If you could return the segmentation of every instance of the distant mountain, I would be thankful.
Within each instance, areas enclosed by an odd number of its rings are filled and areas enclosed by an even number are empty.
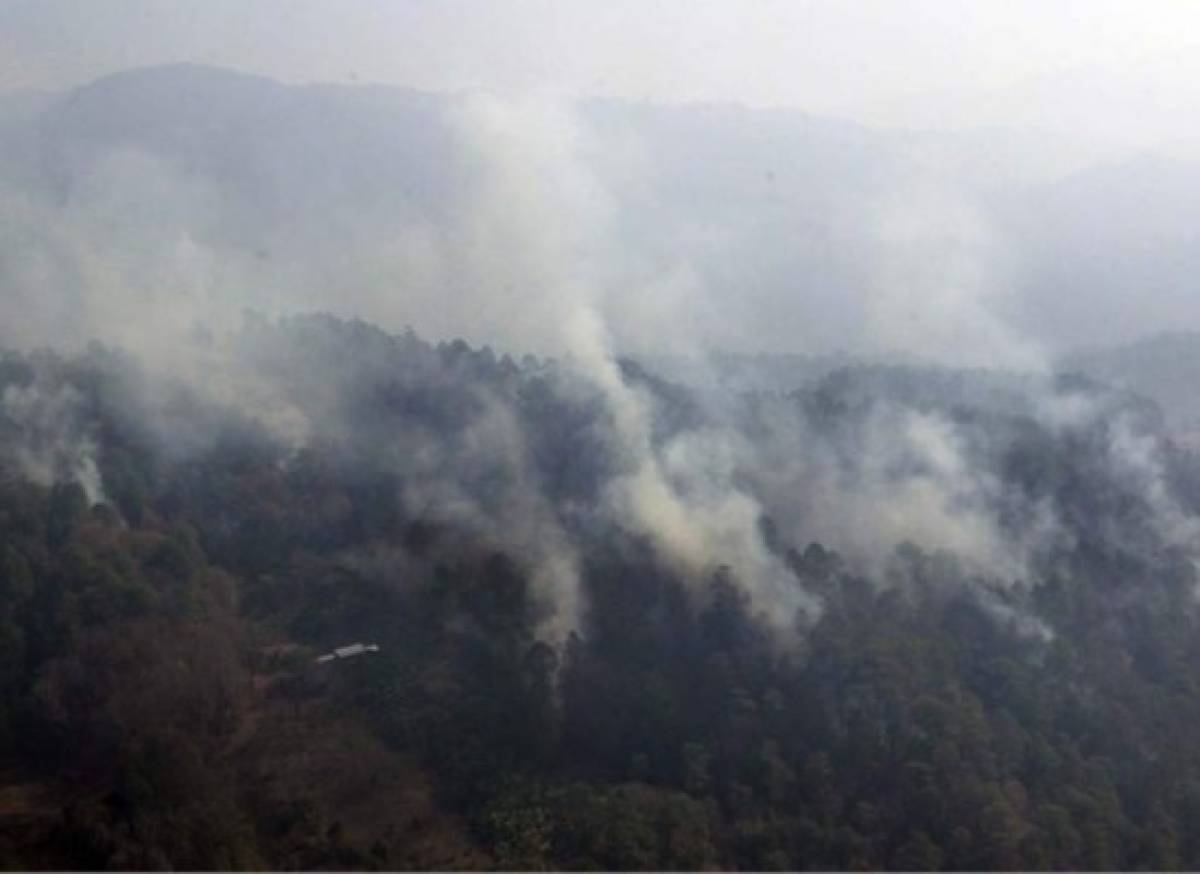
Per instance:
[[[479,230],[496,224],[474,216],[487,161],[529,162],[532,181],[567,172],[604,193],[594,216],[581,216],[573,203],[561,217],[532,213],[556,234],[564,220],[602,229],[603,242],[584,255],[598,265],[596,281],[615,293],[605,304],[617,341],[638,352],[688,353],[695,344],[737,350],[816,354],[891,342],[893,326],[911,352],[937,357],[894,319],[955,319],[934,304],[966,272],[980,301],[966,315],[986,314],[1057,349],[1087,342],[1121,342],[1185,318],[1200,257],[1192,233],[1200,216],[1200,165],[1149,157],[1076,171],[1062,138],[1033,131],[895,132],[784,110],[752,110],[729,105],[662,106],[605,100],[582,101],[571,118],[578,131],[522,132],[565,139],[545,148],[562,166],[548,169],[527,143],[498,144],[467,109],[468,99],[379,86],[295,86],[197,65],[128,71],[58,95],[12,95],[0,101],[0,185],[5,195],[0,277],[14,306],[0,315],[27,324],[22,341],[51,335],[70,319],[83,341],[87,319],[104,319],[117,288],[137,287],[136,299],[186,292],[200,308],[214,302],[272,310],[327,308],[429,333],[524,348],[532,345],[496,314],[457,302],[483,281],[519,291],[544,281],[539,269],[501,250],[478,256]],[[876,312],[878,292],[898,282],[909,304]],[[665,314],[647,291],[665,281],[675,298]],[[544,231],[538,227],[500,245],[530,248]],[[494,211],[510,219],[503,189],[487,190]],[[682,333],[681,349],[654,348]],[[982,230],[955,237],[964,219]],[[482,262],[474,274],[460,267],[473,257]]]
[[[81,195],[98,166],[120,150],[140,150],[164,160],[185,175],[215,186],[232,201],[226,214],[247,211],[267,226],[303,217],[306,209],[325,211],[350,202],[367,211],[382,202],[418,197],[429,200],[445,155],[444,100],[400,89],[285,86],[264,78],[205,67],[185,65],[115,74],[65,95],[43,114],[39,128],[44,173],[62,199]]]
[[[23,300],[25,316],[48,309],[43,322],[60,323],[62,310],[88,310],[87,306],[50,307],[54,294],[78,295],[78,276],[89,271],[73,261],[81,249],[103,251],[137,270],[126,283],[164,275],[153,291],[190,282],[169,259],[181,244],[219,265],[220,278],[206,275],[203,295],[269,309],[289,301],[300,309],[342,304],[344,314],[386,317],[374,304],[384,285],[404,284],[414,260],[435,273],[462,260],[462,247],[470,246],[481,165],[501,149],[473,127],[465,97],[429,95],[391,87],[285,86],[263,78],[198,66],[177,66],[122,72],[53,98],[35,112],[10,113],[16,146],[0,155],[0,179],[32,212],[13,206],[8,222],[25,239],[19,263],[0,267],[0,276]],[[628,288],[687,263],[705,286],[705,330],[750,323],[758,335],[775,325],[773,343],[788,345],[801,322],[784,332],[772,311],[792,307],[798,282],[837,332],[852,329],[840,306],[862,282],[860,252],[837,241],[847,198],[873,199],[901,171],[906,159],[888,138],[855,125],[790,113],[761,113],[721,106],[662,107],[593,100],[579,105],[573,122],[587,127],[578,151],[563,156],[605,189],[613,204],[605,229],[622,255],[611,285]],[[423,322],[429,306],[399,307],[393,291],[386,315],[397,328],[407,321],[435,335],[464,332],[483,342],[512,341],[487,326]],[[447,300],[458,281],[439,274],[425,281]],[[72,243],[62,246],[47,227],[72,235]],[[747,291],[757,302],[747,310]]]
[[[1063,367],[1080,370],[1106,382],[1127,388],[1157,402],[1176,433],[1190,440],[1200,440],[1200,332],[1182,331],[1154,335],[1124,346],[1081,350],[1065,358]]]
[[[1017,320],[1070,346],[1124,343],[1165,328],[1200,329],[1195,314],[1195,277],[1200,274],[1200,247],[1196,246],[1200,215],[1200,164],[1142,155],[1119,162],[1103,165],[1018,193],[1008,199],[1002,224],[1018,265],[1016,281],[1023,287]]]

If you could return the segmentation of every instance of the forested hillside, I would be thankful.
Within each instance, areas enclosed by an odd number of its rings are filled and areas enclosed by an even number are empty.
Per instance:
[[[317,315],[273,322],[252,318],[234,339],[195,338],[203,379],[164,376],[118,350],[95,346],[81,356],[6,353],[0,361],[0,683],[0,862],[26,868],[867,868],[1164,868],[1200,866],[1200,756],[1192,732],[1200,717],[1200,624],[1195,556],[1200,460],[1170,443],[1155,405],[1080,377],[849,366],[788,392],[696,394],[627,361],[596,375],[580,362],[510,357]],[[378,651],[318,664],[317,656],[352,642],[377,643]]]

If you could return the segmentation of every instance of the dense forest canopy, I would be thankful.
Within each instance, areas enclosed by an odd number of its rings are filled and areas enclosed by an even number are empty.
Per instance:
[[[474,869],[749,870],[1200,869],[1200,400],[1200,333],[1195,332],[1200,181],[1192,74],[1154,82],[1148,57],[1113,83],[1065,69],[1072,59],[1131,53],[1138,36],[1178,46],[1200,11],[1066,4],[896,2],[723,4],[632,3],[398,4],[367,0],[194,4],[0,3],[0,80],[0,867],[23,869]],[[1040,66],[1046,76],[1026,86],[911,99],[975,110],[927,123],[898,104],[839,111],[835,93],[903,97],[913,80],[977,87]]]
[[[1200,765],[1190,731],[1200,714],[1200,646],[1195,537],[1200,501],[1200,459],[1174,443],[1156,404],[1082,376],[850,365],[785,392],[690,390],[629,359],[597,373],[584,361],[511,357],[318,315],[275,321],[254,317],[230,337],[194,336],[191,354],[212,368],[201,381],[153,371],[121,350],[95,345],[80,355],[6,352],[0,362],[0,640],[3,657],[1,858],[18,867],[537,868],[1171,868],[1200,864],[1191,823],[1200,812]],[[351,642],[377,643],[379,651],[322,664],[315,657]]]

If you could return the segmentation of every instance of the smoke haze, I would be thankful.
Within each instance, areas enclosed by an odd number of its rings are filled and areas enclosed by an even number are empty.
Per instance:
[[[549,496],[519,389],[473,388],[453,439],[402,424],[372,447],[402,476],[405,506],[470,530],[521,555],[551,610],[546,636],[561,642],[586,613],[576,518],[582,514],[641,536],[702,595],[707,578],[727,567],[774,628],[788,632],[820,615],[823,600],[790,570],[787,549],[821,541],[882,585],[901,543],[951,554],[1017,603],[995,602],[996,613],[1024,617],[1019,596],[1078,535],[1059,497],[1013,487],[1004,465],[1011,446],[962,416],[949,394],[930,404],[866,370],[783,376],[785,394],[734,395],[705,389],[720,379],[719,353],[839,356],[908,365],[987,369],[1008,375],[963,386],[974,404],[1002,395],[1048,441],[1101,429],[1114,477],[1149,508],[1161,538],[1189,550],[1195,521],[1165,481],[1159,434],[1127,424],[1101,425],[1093,404],[1054,383],[1055,363],[1078,345],[1116,342],[1192,322],[1190,224],[1200,172],[1174,136],[1163,156],[1136,156],[1127,143],[1077,150],[1056,131],[1029,128],[901,130],[779,108],[779,95],[746,94],[746,106],[671,102],[684,96],[651,77],[653,102],[631,100],[628,82],[585,96],[522,81],[524,87],[460,90],[476,78],[464,72],[441,93],[378,85],[302,85],[189,64],[120,72],[77,87],[9,74],[15,84],[61,89],[1,101],[0,314],[7,346],[80,351],[96,340],[133,354],[143,370],[130,410],[175,458],[185,458],[221,438],[222,410],[254,422],[296,453],[323,440],[356,443],[328,363],[295,358],[283,340],[270,367],[254,344],[276,342],[259,321],[321,311],[446,343],[460,337],[502,355],[553,358],[512,365],[522,386],[549,369],[562,402],[603,410],[590,430],[605,471],[582,507]],[[14,464],[36,482],[76,479],[97,502],[105,489],[73,390],[37,378],[3,394],[3,418],[20,438]],[[672,377],[689,393],[686,416],[664,400],[664,388],[628,361],[660,355],[686,362]],[[806,396],[867,392],[835,430]],[[18,4],[4,14],[12,32],[43,25],[62,12]],[[863,91],[825,100],[862,105],[888,96]],[[296,81],[283,54],[266,64],[285,81]],[[93,62],[99,70],[115,63],[101,39]],[[302,22],[317,7],[302,3],[289,14]],[[784,542],[763,535],[767,519]]]

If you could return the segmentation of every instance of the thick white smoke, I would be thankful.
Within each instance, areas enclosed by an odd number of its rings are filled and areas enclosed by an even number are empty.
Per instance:
[[[755,499],[737,487],[725,433],[689,433],[659,448],[652,436],[652,400],[622,377],[613,348],[612,333],[604,317],[613,286],[622,277],[613,270],[613,202],[589,170],[584,155],[585,132],[566,106],[547,102],[506,103],[482,97],[466,104],[457,126],[476,176],[467,229],[471,295],[481,295],[480,306],[498,309],[496,319],[510,328],[528,318],[537,326],[524,332],[567,350],[572,367],[601,391],[611,416],[614,449],[622,470],[606,491],[612,511],[621,522],[646,535],[692,579],[701,579],[724,563],[730,565],[762,611],[778,626],[790,629],[800,608],[815,615],[817,601],[802,591],[763,543],[757,526],[762,512]]]
[[[90,504],[100,503],[106,498],[96,458],[96,447],[79,392],[68,384],[55,384],[41,372],[27,385],[8,385],[0,395],[0,424],[6,432],[6,442],[13,454],[9,461],[23,476],[45,487],[63,481],[77,483],[83,490]]]
[[[1011,497],[994,471],[978,464],[961,429],[948,416],[882,405],[857,428],[853,458],[800,416],[779,412],[754,433],[725,409],[705,409],[709,424],[664,435],[656,431],[657,399],[624,374],[616,358],[629,347],[703,355],[703,340],[721,317],[733,337],[765,319],[757,265],[732,264],[728,275],[745,276],[745,296],[713,301],[712,268],[760,233],[816,252],[840,246],[860,257],[863,292],[834,313],[813,304],[841,293],[817,276],[795,276],[788,320],[813,334],[826,322],[860,321],[871,348],[958,365],[1044,371],[1045,356],[997,315],[1014,289],[1005,241],[968,196],[926,174],[881,197],[876,189],[838,198],[826,180],[810,180],[834,215],[828,228],[801,228],[804,175],[796,172],[788,196],[739,200],[724,224],[698,209],[656,203],[654,146],[631,126],[601,130],[575,107],[553,99],[474,96],[445,101],[432,116],[446,135],[436,159],[440,187],[426,199],[405,194],[386,202],[342,202],[314,216],[303,205],[324,201],[250,180],[295,211],[249,205],[237,184],[174,156],[131,145],[104,150],[72,166],[59,198],[10,179],[0,203],[5,343],[78,347],[95,337],[129,349],[147,364],[142,413],[165,444],[182,454],[202,448],[209,434],[178,414],[180,386],[207,403],[234,408],[297,448],[329,424],[312,420],[337,408],[336,390],[313,372],[307,408],[232,350],[245,307],[270,315],[316,309],[369,319],[394,330],[408,323],[433,339],[462,336],[515,352],[551,353],[604,400],[617,473],[603,491],[603,513],[649,539],[687,578],[700,581],[726,564],[777,628],[791,629],[799,611],[811,617],[820,610],[759,533],[762,516],[771,516],[791,545],[816,540],[844,552],[859,570],[883,579],[893,548],[906,541],[949,552],[1003,585],[1027,579],[1032,558],[1063,532],[1049,501],[1022,507],[1022,526],[1002,525],[995,509]],[[480,397],[480,413],[450,447],[427,435],[396,435],[410,506],[432,516],[460,521],[525,558],[541,595],[559,606],[545,633],[559,639],[584,616],[575,545],[535,477],[520,419],[497,398]],[[1172,542],[1189,542],[1195,524],[1170,496],[1151,437],[1114,430],[1111,456],[1147,494]],[[101,495],[85,434],[51,451],[52,440],[33,441],[20,463],[32,477],[75,477]],[[5,415],[31,433],[71,400],[14,393],[4,397]],[[498,471],[505,511],[481,504],[454,480],[455,465]],[[735,154],[711,171],[738,179],[748,172],[772,193],[791,156],[773,156],[768,168]],[[1073,397],[1045,392],[1036,419],[1054,429],[1091,415]],[[661,237],[642,246],[637,235],[662,219]],[[343,180],[335,174],[321,183],[335,191]]]
[[[865,297],[868,336],[873,346],[914,358],[955,366],[1045,370],[1046,357],[1036,344],[1016,334],[999,314],[1004,298],[1016,292],[1002,239],[970,199],[934,179],[926,178],[912,182],[866,210],[874,244],[870,256],[872,278]]]

